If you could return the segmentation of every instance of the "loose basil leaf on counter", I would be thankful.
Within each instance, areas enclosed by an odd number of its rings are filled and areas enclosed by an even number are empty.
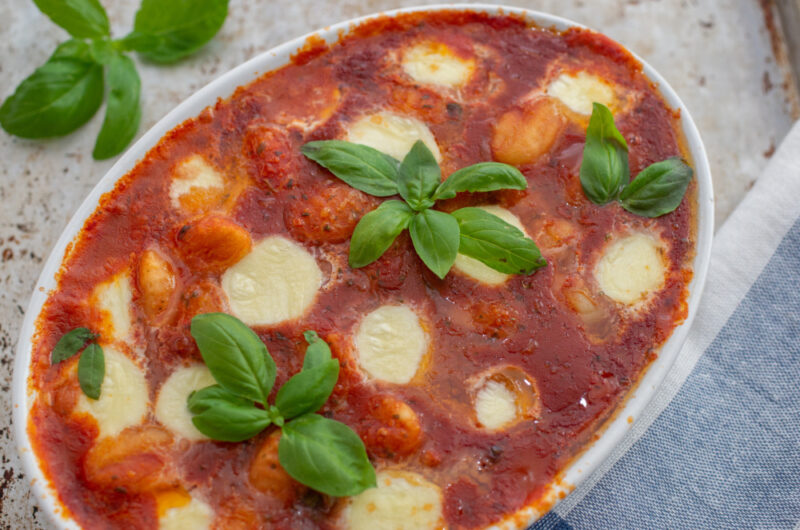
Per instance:
[[[227,15],[228,0],[142,0],[141,6],[135,15],[134,30],[119,42],[127,50],[135,50],[145,58],[158,63],[169,63],[174,62],[196,51],[208,42],[221,28]]]
[[[246,325],[235,317],[222,313],[208,313],[195,316],[191,322],[190,331],[197,344],[205,363],[220,386],[237,396],[261,403],[266,406],[268,396],[276,379],[276,366],[265,345],[257,335]]]
[[[693,170],[684,161],[677,157],[672,157],[660,162],[654,163],[643,170],[622,191],[619,199],[623,208],[637,215],[648,217],[657,217],[673,211],[678,207],[693,176]]]
[[[612,200],[616,199],[623,185],[629,181],[628,150],[627,143],[615,126],[613,116],[606,106],[595,102],[587,130],[582,162],[580,168],[580,180],[585,194],[593,202],[597,204],[605,204]]]
[[[452,216],[458,221],[460,232],[459,252],[476,259],[496,270],[508,274],[528,274],[547,264],[535,243],[517,228],[498,217],[479,208],[467,207],[452,212]]]
[[[316,414],[306,414],[289,422],[284,425],[278,448],[279,461],[288,474],[300,482],[320,492],[338,497],[355,495],[371,487],[376,487],[376,476],[375,471],[368,459],[363,442],[355,432],[344,424]]]
[[[454,263],[459,247],[459,223],[451,214],[435,210],[427,209],[415,215],[411,221],[409,229],[413,245],[417,253],[427,267],[440,278],[444,278]]]
[[[417,140],[401,163],[398,169],[397,188],[400,195],[414,210],[419,212],[434,205],[433,193],[441,182],[441,171],[433,154],[421,140]]]
[[[219,385],[213,385],[194,392],[190,395],[187,403],[189,411],[193,414],[192,422],[200,432],[215,440],[237,442],[252,438],[273,422],[270,413],[266,410],[255,407],[252,400],[235,395]]]
[[[516,168],[507,164],[492,162],[483,162],[466,167],[456,171],[437,187],[433,197],[436,200],[454,198],[457,192],[485,192],[503,189],[513,189],[522,190],[527,188],[527,182],[521,172]]]
[[[85,348],[78,361],[77,372],[80,388],[87,397],[96,400],[100,398],[101,388],[105,373],[105,362],[103,350],[97,343],[91,343]]]
[[[363,145],[337,140],[327,140],[310,142],[302,146],[301,151],[306,157],[318,163],[329,170],[337,177],[356,189],[375,196],[384,197],[398,194],[397,179],[399,161],[373,148]]]
[[[0,108],[0,124],[9,133],[26,138],[40,138],[65,135],[80,127],[94,115],[102,101],[104,88],[102,67],[91,59],[88,45],[82,41],[71,40],[60,45],[48,61],[22,82]]]
[[[54,348],[51,354],[51,364],[55,364],[70,358],[79,352],[88,341],[94,340],[97,336],[90,329],[83,327],[79,327],[68,332],[61,337]]]
[[[280,389],[276,397],[275,404],[283,417],[287,420],[303,414],[317,411],[328,399],[338,379],[339,371],[339,361],[332,358],[329,347],[313,332],[306,331],[306,340],[310,339],[308,333],[312,334],[306,353],[302,370],[290,378]]]
[[[398,200],[390,200],[382,203],[379,207],[363,216],[356,226],[351,237],[349,256],[349,263],[351,267],[356,268],[363,267],[377,260],[392,244],[398,235],[407,227],[414,214],[413,210],[403,202]]]
[[[90,41],[89,46],[89,50],[92,60],[99,64],[104,65],[108,65],[118,52],[115,50],[113,45],[109,39],[98,39]]]
[[[98,0],[33,0],[37,7],[55,23],[65,29],[75,38],[97,38],[109,35],[109,22],[106,12]]]
[[[109,91],[105,118],[94,147],[93,158],[99,160],[112,157],[123,151],[133,138],[138,130],[141,114],[139,102],[140,92],[140,80],[133,61],[127,56],[115,52],[108,65],[107,81],[109,85]]]

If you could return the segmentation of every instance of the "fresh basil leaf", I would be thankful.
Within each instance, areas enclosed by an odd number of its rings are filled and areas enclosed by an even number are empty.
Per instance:
[[[483,162],[460,169],[453,173],[443,182],[439,185],[434,194],[434,200],[447,199],[455,197],[457,192],[485,192],[503,189],[513,189],[522,190],[527,188],[527,182],[521,172],[516,168],[507,164],[492,162]]]
[[[368,459],[364,445],[356,433],[345,424],[314,414],[306,414],[289,422],[284,425],[278,448],[279,462],[288,474],[305,485],[325,494],[338,497],[355,495],[369,488],[376,486],[376,476],[375,471]]]
[[[371,147],[339,140],[312,141],[302,146],[301,151],[303,155],[328,169],[337,177],[353,187],[371,195],[382,197],[394,195],[398,193],[396,182],[399,162],[393,158]]]
[[[475,259],[500,272],[508,274],[528,274],[547,264],[535,243],[517,228],[498,217],[480,208],[467,207],[452,212],[452,216],[457,219],[460,230],[460,241],[459,252]]]
[[[200,432],[215,440],[231,442],[239,442],[253,437],[267,427],[272,421],[270,413],[266,410],[254,406],[253,401],[236,395],[226,390],[221,385],[212,385],[190,394],[187,403],[188,409],[193,415],[192,422]]]
[[[329,345],[322,339],[318,335],[315,331],[311,330],[304,331],[304,337],[309,346],[308,347],[304,358],[303,369],[309,369],[319,365],[331,359],[332,357]]]
[[[401,196],[414,210],[421,211],[432,206],[435,202],[432,196],[437,187],[441,182],[441,170],[433,154],[421,140],[417,140],[400,164],[398,171],[397,187]]]
[[[56,49],[49,60],[58,59],[71,59],[83,61],[90,63],[95,61],[91,52],[90,45],[81,40],[74,39],[70,39],[58,45]]]
[[[93,61],[99,64],[106,65],[110,63],[117,53],[110,41],[107,39],[99,39],[90,41],[89,46],[90,56]]]
[[[622,186],[629,181],[628,148],[627,143],[616,127],[610,110],[605,106],[599,103],[594,103],[592,113],[587,130],[586,139],[580,171],[580,179],[585,194],[593,202],[601,205],[617,198]]]
[[[120,41],[126,50],[135,50],[147,59],[160,63],[171,63],[193,53],[209,41],[221,28],[227,15],[228,0],[142,0],[141,6],[137,12],[134,24],[134,30]]]
[[[648,217],[657,217],[673,211],[678,207],[693,176],[693,169],[678,157],[672,157],[665,160],[652,164],[640,172],[623,190],[620,195],[620,204],[627,210],[637,215]]]
[[[106,12],[98,0],[33,0],[37,7],[55,23],[65,29],[75,38],[97,38],[109,35],[109,23]]]
[[[77,372],[80,388],[87,397],[96,400],[100,398],[101,388],[105,373],[105,362],[103,350],[97,343],[91,343],[85,348],[78,361]]]
[[[351,237],[349,257],[349,265],[354,268],[363,267],[377,260],[392,244],[396,238],[408,225],[414,213],[412,209],[402,201],[396,200],[390,200],[382,203],[379,207],[363,216],[355,228]]]
[[[80,351],[88,341],[95,339],[97,336],[90,329],[83,327],[78,327],[64,334],[58,341],[51,354],[51,364],[55,364],[70,358]]]
[[[459,247],[459,223],[451,214],[435,210],[428,209],[415,215],[411,221],[409,227],[412,242],[416,252],[428,268],[434,272],[439,278],[444,278],[454,263]]]
[[[205,363],[220,386],[237,396],[259,402],[266,406],[268,396],[276,378],[276,366],[260,338],[246,325],[235,317],[222,313],[208,313],[195,316],[192,320],[190,330],[197,344]]]
[[[0,125],[11,134],[26,138],[41,138],[65,135],[80,127],[93,116],[102,102],[103,94],[103,68],[90,59],[89,48],[86,43],[72,40],[62,44],[48,61],[22,82],[0,108]]]
[[[304,335],[309,344],[306,352],[302,370],[290,378],[280,389],[276,397],[275,404],[285,419],[289,419],[307,413],[317,411],[328,399],[338,379],[339,369],[339,363],[337,359],[332,359],[329,346],[312,331],[306,331]]]
[[[120,153],[130,142],[137,132],[141,115],[141,111],[139,103],[140,89],[140,80],[135,65],[130,58],[120,53],[115,53],[110,61],[106,78],[109,86],[106,114],[93,151],[93,158],[99,160],[112,157]]]

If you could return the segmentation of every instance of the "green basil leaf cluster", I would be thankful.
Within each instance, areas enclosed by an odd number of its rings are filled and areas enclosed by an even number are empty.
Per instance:
[[[375,261],[388,249],[403,230],[408,229],[416,252],[425,265],[441,279],[449,272],[459,252],[474,258],[499,271],[518,274],[529,274],[546,264],[536,244],[519,230],[492,214],[475,208],[467,208],[448,213],[432,209],[437,200],[454,198],[458,192],[485,192],[503,189],[526,189],[527,182],[519,170],[510,165],[492,162],[481,163],[457,170],[442,183],[440,169],[433,154],[422,141],[417,141],[401,162],[368,146],[337,140],[309,142],[301,148],[304,155],[330,170],[334,175],[353,187],[369,194],[381,197],[399,195],[403,200],[388,200],[361,218],[351,237],[349,263],[354,268],[363,267]],[[477,215],[484,223],[475,221]]]
[[[221,313],[209,313],[193,317],[190,330],[205,362],[217,383],[192,393],[186,402],[194,423],[199,431],[217,441],[238,442],[251,438],[273,424],[283,429],[278,450],[280,463],[291,477],[316,490],[334,496],[354,495],[376,484],[375,471],[368,459],[363,442],[347,425],[314,413],[328,400],[338,379],[340,362],[332,357],[330,347],[313,331],[305,331],[304,336],[308,345],[301,371],[291,377],[277,392],[274,404],[267,402],[276,380],[276,366],[265,345],[251,329],[235,317]]]
[[[70,34],[73,38],[61,44],[47,61],[22,82],[0,107],[0,124],[8,133],[25,138],[43,138],[67,135],[81,127],[98,111],[107,88],[108,96],[105,117],[93,150],[93,157],[98,160],[112,157],[120,153],[136,135],[140,120],[140,79],[134,63],[124,52],[136,51],[145,58],[160,63],[174,62],[196,51],[216,34],[227,16],[228,0],[143,0],[135,18],[134,30],[123,39],[111,40],[108,17],[98,0],[33,0],[41,11]]]
[[[657,217],[673,211],[678,207],[693,176],[693,170],[680,158],[674,157],[653,164],[644,169],[631,182],[629,168],[627,143],[615,125],[612,113],[606,106],[595,102],[587,131],[582,163],[580,169],[580,179],[584,193],[592,202],[602,205],[617,199],[622,207],[634,214],[646,217]]]
[[[95,400],[99,399],[105,372],[105,360],[102,348],[95,341],[99,337],[86,327],[78,327],[64,334],[59,340],[51,353],[51,364],[56,364],[72,357],[84,349],[78,360],[77,374],[80,387],[84,394],[88,397]]]

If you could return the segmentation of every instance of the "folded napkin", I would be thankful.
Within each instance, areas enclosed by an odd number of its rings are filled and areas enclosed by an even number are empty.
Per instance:
[[[800,520],[800,122],[796,123],[756,184],[715,236],[708,279],[696,318],[680,355],[648,409],[608,461],[550,513],[535,524],[534,529],[655,529],[795,528]]]

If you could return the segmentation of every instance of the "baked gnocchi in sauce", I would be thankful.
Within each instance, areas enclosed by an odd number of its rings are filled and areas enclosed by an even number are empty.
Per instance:
[[[313,39],[284,67],[264,75],[171,131],[103,198],[70,247],[38,322],[29,385],[37,394],[27,428],[39,461],[68,514],[84,528],[474,528],[501,522],[529,506],[546,512],[550,489],[566,466],[593,440],[685,315],[696,226],[695,182],[675,212],[653,219],[632,215],[615,202],[600,207],[584,197],[578,173],[593,102],[606,104],[629,145],[631,175],[669,156],[686,156],[677,112],[666,105],[636,59],[610,39],[587,30],[551,31],[509,16],[443,11],[374,19],[353,29],[332,46]],[[363,439],[379,485],[351,498],[329,498],[296,482],[281,468],[277,453],[280,431],[272,427],[244,443],[214,442],[195,429],[185,403],[189,393],[214,383],[188,330],[193,315],[224,311],[242,320],[262,338],[277,365],[277,388],[302,367],[305,330],[315,330],[330,346],[341,367],[337,386],[320,413],[348,425]],[[358,220],[384,200],[354,189],[299,153],[305,142],[337,138],[367,145],[399,159],[420,139],[441,164],[443,176],[480,161],[514,164],[527,179],[528,189],[459,195],[435,206],[445,211],[478,205],[516,226],[537,243],[548,265],[529,275],[506,275],[462,255],[443,280],[422,265],[406,232],[375,262],[358,270],[348,266],[349,239]],[[81,325],[94,331],[106,355],[100,399],[88,399],[78,386],[76,358],[51,365],[50,354],[62,334]]]

